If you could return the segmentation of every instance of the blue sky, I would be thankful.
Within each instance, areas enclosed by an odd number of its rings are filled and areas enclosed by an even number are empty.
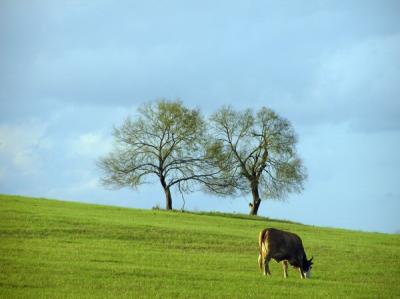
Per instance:
[[[96,159],[112,148],[112,126],[117,126],[141,104],[162,97],[173,99],[179,98],[189,107],[200,108],[205,117],[223,105],[232,105],[235,109],[269,107],[291,121],[299,137],[298,151],[309,171],[303,194],[293,194],[284,202],[263,201],[259,213],[265,216],[303,222],[309,224],[394,233],[400,231],[399,148],[400,144],[400,5],[398,1],[99,1],[12,1],[2,0],[0,8],[0,192],[144,208],[165,205],[162,190],[158,184],[141,186],[138,190],[106,190],[99,183],[99,172],[95,164]],[[214,210],[247,213],[249,198],[221,198],[195,193],[186,196],[186,208],[193,210]],[[174,194],[174,207],[181,208],[182,202],[179,194]]]

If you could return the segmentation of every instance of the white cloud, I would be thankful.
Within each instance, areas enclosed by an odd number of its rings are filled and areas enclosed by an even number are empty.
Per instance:
[[[60,184],[53,185],[48,189],[44,191],[43,195],[47,197],[61,198],[66,200],[71,199],[80,199],[86,201],[91,201],[91,194],[97,193],[99,189],[101,190],[99,179],[86,174],[84,177],[76,178],[67,182]]]
[[[47,125],[36,121],[31,121],[29,122],[14,125],[6,124],[0,125],[0,158],[3,165],[2,172],[17,171],[26,174],[32,174],[37,172],[41,164],[42,152],[51,148],[52,147],[52,143],[50,139],[46,137],[46,133]]]
[[[100,188],[99,180],[96,178],[88,178],[87,180],[75,184],[71,184],[70,186],[63,190],[68,196],[76,196],[79,194],[90,191],[93,191],[99,188]]]
[[[111,136],[108,136],[101,132],[88,132],[80,135],[75,138],[71,141],[71,146],[70,150],[72,155],[77,155],[89,157],[97,158],[102,155],[103,155],[111,150],[112,142]]]

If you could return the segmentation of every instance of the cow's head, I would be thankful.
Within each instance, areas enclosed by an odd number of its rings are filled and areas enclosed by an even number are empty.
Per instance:
[[[313,260],[313,256],[309,261],[308,259],[304,269],[304,273],[306,277],[307,278],[311,278],[311,271],[313,263],[312,260]]]

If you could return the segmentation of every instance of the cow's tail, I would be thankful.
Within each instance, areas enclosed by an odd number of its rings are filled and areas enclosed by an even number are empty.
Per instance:
[[[268,229],[263,229],[259,234],[258,244],[259,246],[259,256],[258,261],[260,270],[264,269],[263,268],[263,243],[265,239],[266,235]]]

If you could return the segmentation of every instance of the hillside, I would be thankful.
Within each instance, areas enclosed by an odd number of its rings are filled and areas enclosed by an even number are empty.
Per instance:
[[[2,195],[0,199],[0,298],[236,298],[310,297],[365,298],[387,298],[400,297],[400,236],[315,227],[292,223],[245,217],[230,217],[226,215],[214,215],[131,209]],[[301,280],[297,271],[289,268],[289,279],[283,279],[282,266],[271,261],[272,277],[264,278],[257,268],[257,234],[264,227],[274,227],[295,232],[301,236],[308,256],[314,256],[315,263],[312,280]]]

